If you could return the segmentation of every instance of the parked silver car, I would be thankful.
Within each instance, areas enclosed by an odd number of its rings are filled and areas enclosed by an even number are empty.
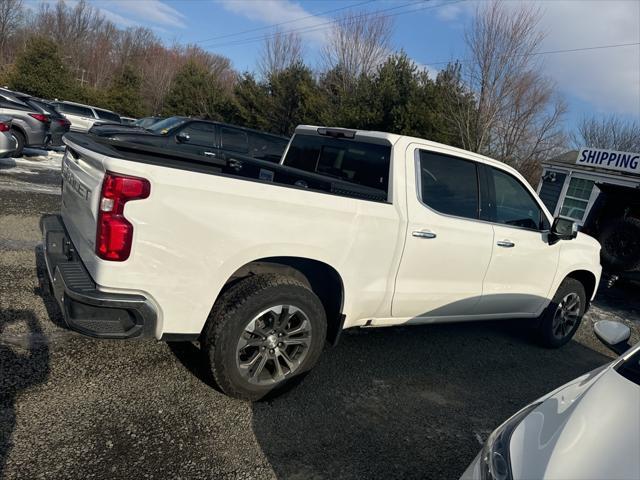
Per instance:
[[[484,447],[459,480],[571,479],[575,480],[598,479],[640,479],[640,343],[629,350],[630,329],[621,323],[604,320],[596,323],[594,329],[599,339],[618,354],[626,352],[614,361],[574,380],[537,400],[521,410],[501,425],[490,435]]]
[[[12,118],[4,115],[0,115],[0,157],[7,157],[12,155],[15,151],[17,146],[17,142],[11,133]]]
[[[12,123],[11,132],[17,143],[15,156],[21,156],[25,147],[43,148],[49,143],[49,128],[51,120],[49,115],[35,109],[20,99],[15,93],[5,89],[0,89],[0,115],[5,115],[12,118]]]

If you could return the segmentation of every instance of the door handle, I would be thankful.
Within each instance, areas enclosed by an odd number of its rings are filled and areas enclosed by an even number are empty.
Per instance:
[[[515,246],[515,243],[509,240],[501,240],[503,241],[498,241],[497,244],[498,246],[507,248],[511,248]]]
[[[431,239],[436,238],[436,234],[430,231],[426,230],[421,230],[417,231],[413,231],[411,235],[418,238]]]
[[[206,151],[204,153],[205,156],[216,157],[216,153],[212,152]]]

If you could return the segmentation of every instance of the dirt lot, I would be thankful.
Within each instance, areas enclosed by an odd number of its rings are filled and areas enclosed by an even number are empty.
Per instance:
[[[319,366],[294,389],[273,400],[252,404],[229,399],[215,390],[201,366],[198,349],[191,344],[165,344],[152,341],[94,341],[63,329],[57,307],[40,282],[43,272],[38,222],[41,215],[58,211],[59,153],[32,152],[25,160],[0,159],[0,478],[257,478],[304,479],[337,478],[395,478],[456,479],[475,456],[484,438],[501,421],[532,400],[571,379],[609,361],[611,356],[592,335],[592,323],[603,318],[616,318],[635,325],[635,341],[640,320],[638,287],[624,286],[602,291],[573,341],[561,350],[544,350],[531,342],[527,332],[512,322],[496,322],[351,331],[344,335],[339,347],[326,349]]]

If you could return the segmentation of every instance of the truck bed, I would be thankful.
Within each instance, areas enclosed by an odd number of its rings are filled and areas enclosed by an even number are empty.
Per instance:
[[[228,160],[205,157],[184,152],[177,155],[174,151],[136,143],[113,140],[89,134],[69,133],[66,137],[71,142],[106,156],[141,163],[189,171],[211,175],[219,175],[263,183],[271,183],[279,186],[313,191],[376,202],[387,202],[387,194],[382,190],[362,186],[328,176],[310,172],[238,154]],[[79,155],[71,147],[67,147],[72,155]]]

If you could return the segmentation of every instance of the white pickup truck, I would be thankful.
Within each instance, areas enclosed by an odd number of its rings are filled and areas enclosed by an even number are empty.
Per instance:
[[[326,341],[334,343],[344,328],[497,319],[539,319],[538,337],[546,346],[559,347],[571,339],[600,281],[599,243],[577,231],[571,220],[553,219],[533,190],[517,172],[502,163],[469,152],[425,140],[386,133],[306,126],[299,126],[279,164],[243,157],[211,158],[173,152],[81,134],[68,134],[65,138],[61,215],[42,218],[46,261],[52,289],[70,327],[88,335],[106,338],[149,336],[165,341],[200,340],[216,382],[226,394],[254,400],[315,365]]]

